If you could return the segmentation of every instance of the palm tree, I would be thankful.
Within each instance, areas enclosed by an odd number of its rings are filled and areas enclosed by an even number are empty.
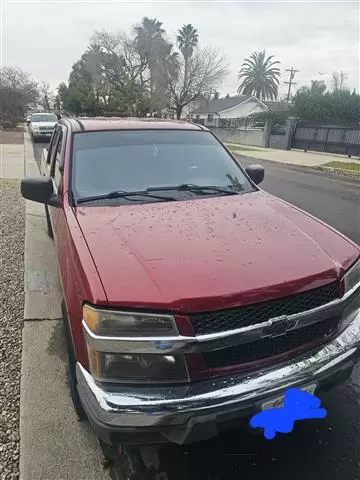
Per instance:
[[[198,33],[197,29],[192,26],[192,24],[188,24],[182,26],[178,31],[177,41],[180,50],[184,57],[185,58],[191,58],[194,48],[198,45]]]
[[[254,95],[261,100],[274,100],[277,98],[279,85],[280,69],[275,66],[281,63],[278,61],[273,61],[274,55],[266,56],[265,50],[257,52],[253,52],[251,56],[244,61],[240,70],[238,78],[241,82],[238,89],[238,92],[246,95]]]
[[[192,24],[184,24],[178,31],[177,41],[180,50],[184,58],[184,80],[185,84],[187,83],[188,71],[188,64],[194,50],[198,43],[198,33],[197,29],[192,26]]]
[[[105,56],[100,45],[94,42],[93,41],[87,49],[82,56],[80,61],[82,70],[90,77],[91,81],[91,85],[94,91],[96,97],[98,101],[103,89],[104,83],[104,79],[102,75],[102,71],[103,61]]]
[[[151,57],[157,56],[159,47],[161,48],[165,41],[164,38],[165,31],[162,27],[162,23],[155,18],[151,19],[147,17],[144,17],[140,25],[139,25],[134,28],[135,35],[135,42],[138,49],[145,54],[146,60],[151,65],[153,58]]]
[[[155,99],[154,98],[154,94],[157,86],[162,79],[159,69],[159,63],[168,53],[169,44],[164,37],[166,32],[162,27],[162,23],[155,18],[151,19],[147,17],[144,17],[139,25],[134,28],[135,36],[135,43],[136,47],[143,57],[148,67],[150,74],[149,82],[150,98],[150,113],[152,114]]]

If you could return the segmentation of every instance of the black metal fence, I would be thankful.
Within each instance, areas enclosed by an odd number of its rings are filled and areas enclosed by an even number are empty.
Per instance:
[[[298,123],[296,126],[293,137],[292,148],[304,150],[309,150],[332,153],[341,154],[349,156],[360,156],[360,126],[334,126],[312,125]]]

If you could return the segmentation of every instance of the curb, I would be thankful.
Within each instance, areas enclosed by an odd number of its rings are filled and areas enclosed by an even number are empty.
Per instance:
[[[242,153],[236,153],[233,150],[232,153],[237,157],[241,157],[245,160],[262,164],[263,162],[271,164],[304,171],[311,171],[322,172],[334,175],[349,177],[354,180],[360,178],[360,173],[352,170],[335,168],[334,167],[316,166],[303,165],[292,163],[287,163],[266,159],[257,158],[246,155]]]
[[[332,167],[320,166],[316,167],[311,167],[311,168],[322,171],[329,172],[337,174],[341,174],[347,176],[358,178],[360,178],[360,171],[358,172],[357,172],[353,170],[336,168]]]

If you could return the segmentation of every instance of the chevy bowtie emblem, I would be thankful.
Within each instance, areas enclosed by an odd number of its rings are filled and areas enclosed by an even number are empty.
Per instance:
[[[273,319],[271,320],[271,324],[263,328],[262,338],[263,337],[269,337],[274,338],[285,334],[289,329],[293,327],[293,322],[289,321],[287,316],[284,315]]]

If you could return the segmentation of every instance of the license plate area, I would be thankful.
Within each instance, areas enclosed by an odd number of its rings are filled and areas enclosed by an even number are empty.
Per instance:
[[[285,392],[281,395],[279,395],[262,403],[260,407],[262,411],[275,408],[284,408]],[[313,395],[314,395],[315,392],[317,387],[317,384],[311,384],[309,385],[304,386],[300,387],[297,387],[298,389],[309,393]]]

